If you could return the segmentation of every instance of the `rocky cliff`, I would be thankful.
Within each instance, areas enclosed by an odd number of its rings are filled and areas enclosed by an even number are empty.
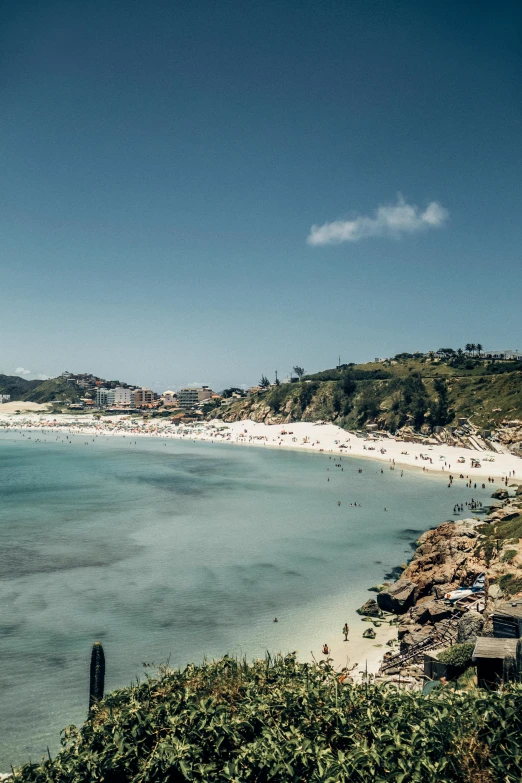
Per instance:
[[[398,638],[404,651],[436,633],[438,625],[453,618],[459,642],[473,640],[477,634],[491,632],[490,618],[499,603],[522,594],[522,485],[512,485],[508,489],[514,497],[506,498],[502,507],[495,510],[484,519],[472,518],[455,522],[445,522],[420,536],[414,556],[398,580],[381,591],[376,598],[379,609],[399,615]],[[486,576],[487,605],[483,615],[473,611],[462,616],[450,605],[443,600],[446,593],[460,586],[471,586],[478,575],[484,572]]]

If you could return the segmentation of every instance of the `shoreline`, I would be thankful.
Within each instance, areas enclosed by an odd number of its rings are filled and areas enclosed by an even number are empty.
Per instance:
[[[41,415],[0,415],[0,432],[26,432],[51,434],[88,435],[95,438],[114,437],[131,440],[144,437],[157,439],[253,446],[323,455],[372,460],[383,467],[385,462],[389,469],[407,470],[428,478],[444,478],[451,473],[457,479],[460,469],[472,480],[496,474],[492,487],[504,482],[510,470],[516,478],[519,457],[512,455],[496,455],[493,463],[485,463],[482,469],[468,467],[469,453],[476,455],[475,451],[468,450],[466,464],[458,464],[458,469],[453,469],[453,457],[467,450],[437,445],[429,446],[399,441],[391,438],[367,439],[345,431],[335,425],[298,422],[287,425],[266,425],[247,420],[226,425],[216,420],[189,426],[173,424],[164,420],[135,420],[119,416],[103,422],[92,417],[79,418],[65,414],[46,417]],[[392,640],[397,641],[397,627],[391,615],[381,619],[381,626],[375,627],[371,621],[352,627],[347,644],[342,638],[341,629],[332,633],[329,656],[335,669],[346,667],[348,658],[353,678],[359,679],[365,673],[377,674],[384,654],[391,649],[387,643]],[[362,631],[373,627],[377,636],[373,639],[362,637]],[[504,468],[499,478],[499,467]]]
[[[301,451],[312,453],[361,458],[387,464],[390,469],[414,468],[425,475],[443,477],[451,475],[456,478],[463,474],[471,480],[488,477],[500,481],[522,475],[522,458],[510,453],[498,453],[461,448],[447,445],[410,443],[396,440],[392,437],[365,437],[346,431],[331,423],[298,422],[285,425],[268,425],[247,420],[225,424],[219,420],[196,422],[190,425],[174,424],[169,420],[154,419],[138,421],[127,416],[115,416],[105,422],[90,416],[80,418],[65,414],[57,414],[53,416],[13,414],[3,414],[0,407],[0,430],[41,430],[112,437],[159,437],[170,439],[188,440]],[[472,459],[480,463],[478,467],[472,467]]]

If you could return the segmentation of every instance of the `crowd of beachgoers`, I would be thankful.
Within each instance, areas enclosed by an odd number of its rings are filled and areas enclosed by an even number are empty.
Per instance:
[[[26,430],[90,436],[96,438],[102,436],[118,436],[127,438],[148,437],[171,438],[266,447],[285,448],[369,458],[389,463],[389,467],[400,466],[416,467],[426,473],[465,476],[470,480],[486,477],[490,480],[503,481],[522,476],[522,458],[508,452],[496,453],[438,444],[407,443],[389,436],[369,434],[361,435],[347,432],[333,424],[306,422],[297,422],[285,425],[268,425],[248,420],[226,424],[219,420],[205,422],[175,423],[169,419],[120,416],[97,418],[91,415],[78,417],[66,414],[46,415],[39,413],[17,414],[3,414],[0,408],[0,430]]]

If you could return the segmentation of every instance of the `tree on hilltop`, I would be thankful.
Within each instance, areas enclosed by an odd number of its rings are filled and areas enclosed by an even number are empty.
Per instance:
[[[305,369],[299,366],[295,366],[293,367],[293,371],[297,376],[298,377],[300,381],[301,380],[305,373]]]
[[[265,389],[270,387],[270,382],[266,376],[264,375],[263,374],[259,383],[260,388]]]

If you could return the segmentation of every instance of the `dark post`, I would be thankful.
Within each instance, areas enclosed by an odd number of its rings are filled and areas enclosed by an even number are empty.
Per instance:
[[[105,666],[105,658],[103,648],[101,642],[95,642],[93,646],[91,655],[90,674],[89,701],[89,710],[98,701],[103,698],[104,688]]]

